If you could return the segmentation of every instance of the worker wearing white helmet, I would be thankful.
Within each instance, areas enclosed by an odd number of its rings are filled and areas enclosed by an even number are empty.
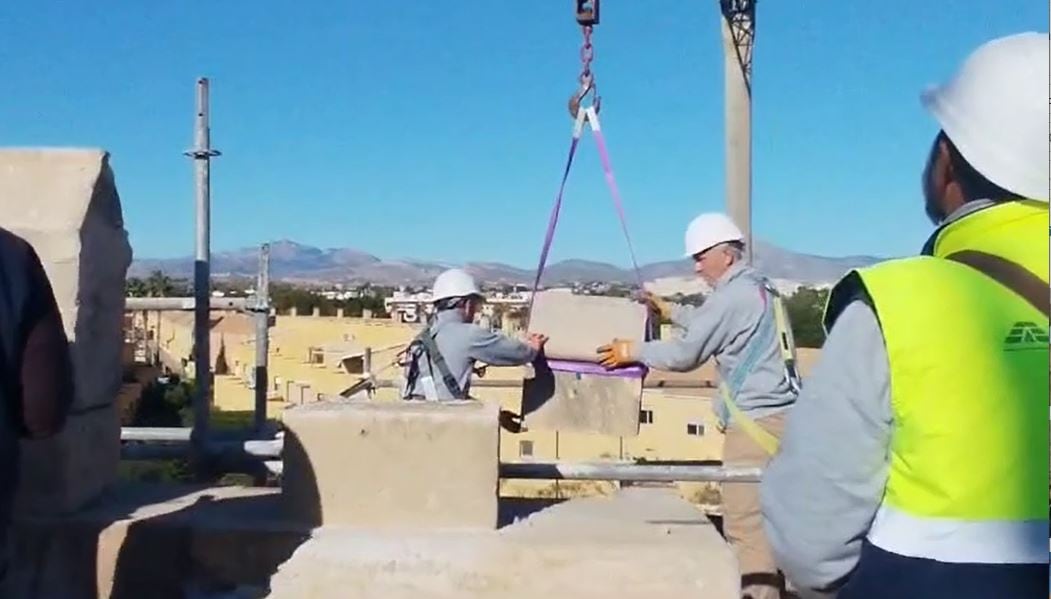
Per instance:
[[[715,408],[725,432],[724,463],[734,466],[763,466],[775,450],[787,409],[794,404],[799,386],[795,373],[793,340],[777,292],[766,279],[744,261],[744,235],[724,213],[707,213],[696,217],[685,230],[685,255],[693,260],[696,273],[714,289],[699,308],[673,307],[650,293],[645,299],[665,318],[686,331],[680,338],[647,342],[638,347],[627,341],[616,340],[598,349],[601,363],[613,367],[639,362],[660,370],[690,371],[714,357],[723,385]],[[726,483],[721,490],[724,532],[737,556],[741,572],[742,596],[763,599],[781,597],[783,582],[763,531],[757,484],[751,483]]]
[[[438,401],[469,399],[471,376],[477,362],[497,366],[511,366],[527,364],[534,360],[547,338],[542,335],[530,334],[525,343],[473,324],[473,320],[484,298],[472,275],[460,269],[451,269],[439,274],[434,283],[432,293],[435,313],[431,321],[409,346],[407,353],[405,398]]]
[[[835,594],[842,599],[902,597],[951,597],[958,599],[1048,596],[1048,340],[1049,34],[1027,33],[992,40],[973,51],[950,83],[923,93],[922,101],[940,126],[922,175],[926,211],[937,227],[918,257],[885,262],[849,273],[832,291],[824,320],[829,333],[819,362],[811,374],[790,417],[779,452],[762,478],[761,495],[768,536],[783,569],[798,587]]]

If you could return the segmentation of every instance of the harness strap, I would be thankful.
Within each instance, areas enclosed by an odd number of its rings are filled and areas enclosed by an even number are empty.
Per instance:
[[[972,250],[964,250],[948,255],[947,259],[966,265],[984,274],[1023,298],[1046,317],[1050,314],[1049,305],[1048,284],[1021,265],[993,254]]]
[[[427,326],[414,340],[412,344],[418,344],[422,346],[425,353],[433,365],[438,370],[443,382],[455,399],[465,399],[465,395],[458,382],[451,372],[433,337],[437,333]],[[412,387],[412,383],[406,386],[408,390]],[[418,374],[418,364],[416,367],[416,374]]]
[[[801,386],[795,366],[794,340],[790,329],[787,324],[787,317],[779,294],[765,280],[761,293],[765,305],[767,301],[767,293],[773,296],[772,310],[774,319],[767,318],[765,313],[752,337],[748,342],[742,359],[727,378],[720,382],[719,388],[724,404],[739,427],[758,445],[770,455],[775,455],[779,446],[778,438],[763,428],[739,408],[734,400],[746,379],[754,370],[764,350],[776,337],[785,367],[785,374],[791,387],[797,392]]]

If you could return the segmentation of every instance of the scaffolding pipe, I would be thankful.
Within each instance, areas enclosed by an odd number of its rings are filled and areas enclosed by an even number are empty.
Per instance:
[[[122,427],[120,435],[121,441],[144,441],[167,442],[190,442],[193,428],[185,427]]]
[[[593,463],[539,462],[501,462],[498,470],[501,479],[581,480],[602,481],[665,482],[758,482],[762,472],[760,467],[734,467],[707,465],[678,465],[640,464],[632,462],[597,462]]]
[[[761,468],[734,468],[711,466],[691,466],[687,465],[661,466],[627,463],[618,464],[556,463],[532,463],[515,462],[500,464],[500,479],[565,480],[656,482],[758,482],[761,475]],[[264,460],[263,465],[271,473],[280,477],[283,473],[283,462],[279,460]]]
[[[196,81],[196,102],[194,148],[186,153],[194,160],[196,221],[195,234],[194,291],[195,304],[194,335],[194,354],[196,389],[193,408],[194,422],[193,440],[199,448],[208,436],[211,401],[210,330],[210,159],[220,153],[211,148],[209,122],[209,80],[202,77]]]
[[[254,411],[254,430],[258,433],[264,429],[267,419],[267,397],[269,382],[268,367],[270,307],[269,300],[269,263],[270,251],[269,244],[263,244],[260,249],[255,301],[253,307],[255,322],[255,348],[254,393],[255,400]]]
[[[148,311],[165,312],[170,311],[191,311],[196,309],[196,298],[156,297],[127,297],[126,301],[125,312]],[[246,307],[247,303],[245,298],[219,298],[213,297],[208,300],[209,309],[213,311],[243,311]]]

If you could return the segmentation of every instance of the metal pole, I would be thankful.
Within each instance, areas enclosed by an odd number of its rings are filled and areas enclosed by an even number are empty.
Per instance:
[[[367,375],[372,373],[372,350],[371,346],[365,346],[363,353],[363,374]]]
[[[148,298],[127,298],[125,311],[133,311],[142,310],[162,312],[173,311],[197,311],[197,298],[178,298],[150,297]],[[244,310],[247,306],[246,298],[229,297],[231,298],[210,298],[205,304],[210,310],[221,311],[225,310],[234,311]]]
[[[259,262],[259,269],[256,287],[255,318],[255,370],[254,374],[255,388],[254,428],[257,432],[262,431],[265,426],[267,419],[268,363],[269,341],[269,244],[265,244],[260,247]]]
[[[719,0],[722,14],[721,25],[724,55],[725,133],[725,168],[727,213],[745,235],[747,261],[751,264],[753,251],[751,216],[751,77],[755,27],[755,0]]]
[[[499,476],[503,479],[587,480],[655,482],[758,482],[763,470],[758,467],[734,467],[707,465],[680,465],[640,464],[628,462],[615,463],[523,462],[500,462],[499,467]]]
[[[195,321],[194,330],[196,393],[194,400],[194,441],[200,446],[208,435],[211,400],[210,335],[209,310],[210,288],[210,159],[220,153],[210,148],[209,109],[209,82],[207,78],[198,78],[196,86],[196,104],[194,148],[186,153],[194,160],[196,203],[196,232],[194,277]]]

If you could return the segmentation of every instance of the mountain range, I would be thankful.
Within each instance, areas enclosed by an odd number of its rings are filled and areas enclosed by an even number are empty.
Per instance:
[[[471,262],[457,265],[432,261],[405,259],[387,260],[356,249],[344,248],[323,249],[289,240],[280,240],[270,244],[270,266],[272,279],[306,283],[370,283],[378,285],[427,285],[443,270],[452,266],[462,266],[486,283],[532,283],[534,270],[493,262]],[[825,257],[799,253],[761,242],[756,244],[754,259],[758,268],[770,278],[810,285],[831,283],[852,268],[869,265],[880,259],[871,256]],[[594,282],[627,283],[635,281],[634,271],[606,263],[575,259],[568,259],[549,264],[544,273],[544,283]],[[251,277],[257,273],[259,248],[245,248],[237,250],[213,253],[211,268],[214,277]],[[143,259],[133,261],[128,276],[145,277],[157,269],[172,277],[192,278],[193,258]],[[641,270],[645,281],[693,277],[692,264],[684,259],[642,265]]]

